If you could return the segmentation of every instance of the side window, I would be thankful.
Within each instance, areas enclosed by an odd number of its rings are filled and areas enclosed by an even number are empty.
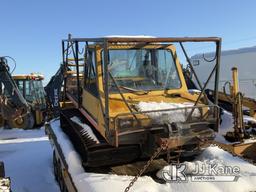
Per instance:
[[[158,65],[158,75],[157,73],[158,78],[158,80],[157,78],[158,83],[164,86],[164,88],[173,89],[177,89],[181,87],[180,77],[179,76],[174,59],[174,58],[171,51],[162,49],[159,49],[156,53],[156,57]]]
[[[16,81],[16,83],[20,92],[24,95],[23,93],[24,89],[23,91],[24,81],[18,80],[20,81]]]
[[[30,101],[31,103],[33,100],[32,93],[31,92],[32,90],[31,86],[31,82],[28,80],[26,80],[25,83],[25,96],[26,100]]]
[[[86,89],[92,94],[96,96],[98,96],[98,92],[96,80],[97,80],[96,73],[96,67],[95,54],[95,50],[91,49],[87,52],[86,57],[86,62],[84,72],[84,81],[85,89]]]
[[[30,82],[29,81],[25,81],[25,89],[26,87],[25,92],[26,97],[27,96],[31,95],[30,90]]]

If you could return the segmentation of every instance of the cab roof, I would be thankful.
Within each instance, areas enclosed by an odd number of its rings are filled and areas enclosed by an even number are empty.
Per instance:
[[[12,75],[13,79],[18,80],[44,80],[44,75],[36,73],[33,73],[29,74],[18,74]]]
[[[62,40],[65,42],[107,42],[111,43],[124,42],[135,42],[139,43],[139,42],[143,43],[144,42],[148,43],[153,42],[213,42],[217,42],[221,41],[221,38],[217,37],[163,37],[143,36],[110,36],[95,38],[72,38],[70,34],[69,37],[70,38]]]

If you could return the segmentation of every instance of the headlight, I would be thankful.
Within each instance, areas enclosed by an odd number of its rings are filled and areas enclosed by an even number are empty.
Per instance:
[[[134,126],[133,123],[134,122],[133,118],[127,118],[123,119],[119,119],[119,120],[118,124],[120,128],[130,128]]]

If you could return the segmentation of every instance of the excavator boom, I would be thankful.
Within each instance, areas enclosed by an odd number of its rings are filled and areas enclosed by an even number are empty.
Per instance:
[[[8,120],[11,118],[17,118],[17,116],[22,116],[29,112],[30,108],[27,102],[19,90],[9,71],[9,67],[8,66],[7,61],[4,57],[0,57],[0,74],[1,94],[0,96],[1,98],[0,104],[1,108],[1,114],[3,119]]]
[[[48,106],[51,110],[53,112],[53,116],[55,117],[59,116],[60,104],[61,90],[64,79],[64,65],[62,64],[61,63],[60,67],[54,76],[52,76],[48,84],[44,87],[47,96],[47,100]]]
[[[22,95],[17,86],[10,73],[8,69],[9,68],[6,60],[4,57],[0,57],[0,83],[4,85],[4,88],[10,98],[11,98],[12,102],[16,107],[21,108],[27,108],[29,107],[27,102]]]

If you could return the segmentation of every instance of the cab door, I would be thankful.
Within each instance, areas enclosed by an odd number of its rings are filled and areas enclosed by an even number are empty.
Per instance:
[[[97,84],[97,75],[96,64],[95,53],[95,49],[89,49],[86,54],[85,57],[84,76],[83,96],[82,97],[82,105],[83,107],[96,122],[98,121],[99,101],[98,97],[99,97],[98,89]]]

